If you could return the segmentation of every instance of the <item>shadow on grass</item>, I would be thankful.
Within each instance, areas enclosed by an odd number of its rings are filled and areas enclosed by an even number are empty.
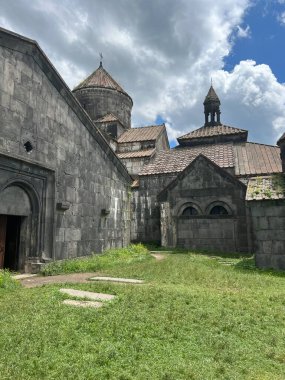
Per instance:
[[[252,258],[244,258],[234,265],[234,269],[242,272],[253,271],[258,274],[261,275],[270,275],[276,277],[285,277],[285,271],[280,271],[273,269],[264,269],[258,268],[256,267],[254,257],[250,257]]]

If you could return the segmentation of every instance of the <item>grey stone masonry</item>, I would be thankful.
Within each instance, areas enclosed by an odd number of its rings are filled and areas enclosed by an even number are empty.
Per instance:
[[[1,203],[1,191],[20,180],[24,183],[21,187],[28,193],[32,193],[39,208],[39,226],[45,223],[44,215],[49,218],[49,230],[39,227],[37,239],[42,241],[29,256],[40,259],[44,256],[53,259],[63,259],[85,255],[111,247],[119,247],[127,245],[130,240],[130,201],[129,190],[131,179],[125,168],[91,120],[35,42],[0,29],[0,158],[5,159],[4,170],[6,174],[0,178],[0,205]]]
[[[133,214],[132,212],[131,239],[132,241],[151,242],[161,242],[160,223],[160,205],[157,199],[157,196],[165,186],[171,182],[176,176],[172,174],[167,175],[162,175],[140,176],[139,179],[139,187],[133,189],[132,195],[132,206]]]
[[[267,200],[265,201],[254,201],[248,202],[251,211],[253,231],[254,246],[256,265],[261,268],[272,268],[285,270],[285,200]]]
[[[204,156],[200,155],[159,194],[158,199],[160,201],[162,245],[172,247],[180,247],[213,251],[234,252],[238,251],[245,252],[249,251],[249,238],[247,228],[247,215],[245,201],[245,195],[246,187],[239,181]],[[221,207],[227,213],[223,214],[213,214],[212,211],[215,207],[219,209]],[[187,209],[193,210],[194,214],[183,214]]]

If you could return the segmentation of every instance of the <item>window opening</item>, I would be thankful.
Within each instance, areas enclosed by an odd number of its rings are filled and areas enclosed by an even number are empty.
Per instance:
[[[197,209],[191,206],[186,208],[185,208],[182,213],[183,216],[189,216],[198,215],[198,213]]]
[[[225,209],[226,208],[220,205],[216,205],[218,206],[214,206],[212,209],[211,208],[210,215],[227,215],[229,214],[227,210]]]
[[[28,153],[32,152],[33,148],[33,146],[30,141],[27,141],[24,145],[26,152]]]

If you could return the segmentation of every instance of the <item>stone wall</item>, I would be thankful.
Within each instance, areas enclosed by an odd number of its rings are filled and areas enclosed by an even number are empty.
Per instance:
[[[132,218],[131,239],[132,241],[151,242],[161,242],[160,223],[160,205],[157,199],[157,195],[164,189],[166,185],[170,183],[177,175],[170,173],[165,175],[161,175],[139,176],[139,187],[132,190],[132,212],[133,210]]]
[[[118,159],[69,90],[38,47],[34,42],[1,32],[0,49],[0,152],[5,161],[5,177],[1,176],[0,193],[15,183],[21,183],[26,192],[34,193],[40,208],[40,218],[44,215],[49,215],[52,226],[49,230],[39,229],[41,243],[31,256],[61,259],[89,254],[94,251],[99,252],[106,248],[124,246],[130,242],[130,201],[129,188],[131,180],[123,165]],[[35,182],[41,182],[42,186],[36,186]],[[27,142],[32,149],[27,150]],[[49,193],[47,202],[47,188]]]
[[[161,228],[164,246],[176,246],[193,249],[216,250],[227,252],[233,252],[237,251],[246,252],[249,250],[249,235],[247,230],[248,220],[245,202],[245,186],[233,177],[204,157],[200,156],[191,163],[188,168],[177,177],[173,183],[160,194],[159,199],[161,202]],[[229,213],[226,215],[212,215],[211,210],[216,206],[222,206]],[[193,207],[197,213],[196,215],[184,215],[183,212],[189,207]]]
[[[262,201],[252,201],[248,202],[251,213],[253,232],[254,249],[256,265],[261,268],[271,268],[285,270],[285,200],[264,200]]]
[[[137,176],[140,171],[142,170],[143,166],[147,164],[149,162],[150,158],[151,157],[138,157],[136,158],[122,158],[121,161],[123,162],[127,169],[129,173],[133,176]]]

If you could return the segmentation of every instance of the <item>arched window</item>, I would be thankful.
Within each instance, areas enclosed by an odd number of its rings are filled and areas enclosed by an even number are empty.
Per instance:
[[[227,215],[229,214],[225,207],[224,207],[220,205],[217,205],[213,207],[212,208],[210,211],[210,215]]]
[[[198,213],[197,209],[191,206],[186,208],[185,208],[182,213],[183,216],[189,216],[198,215]]]

